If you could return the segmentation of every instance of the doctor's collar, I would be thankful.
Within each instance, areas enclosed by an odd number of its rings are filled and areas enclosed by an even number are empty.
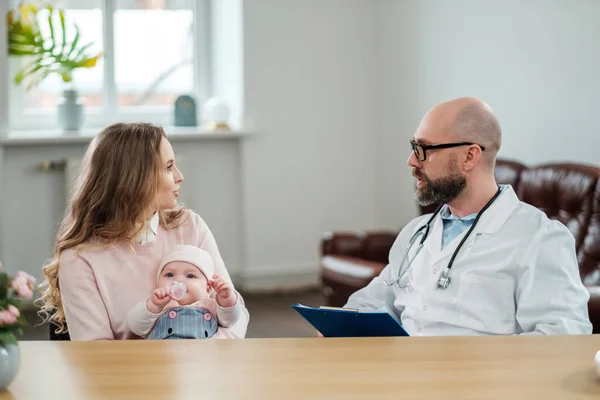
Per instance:
[[[440,217],[444,220],[450,221],[453,220],[458,220],[469,221],[474,220],[477,216],[478,213],[473,213],[466,216],[462,218],[460,218],[451,213],[450,208],[447,204],[444,204],[441,209],[440,212]],[[503,193],[509,185],[500,184],[502,185],[498,185]]]
[[[445,220],[462,220],[466,221],[469,220],[474,220],[476,217],[478,213],[473,213],[466,216],[462,218],[460,218],[451,213],[450,208],[447,204],[445,204],[440,211],[440,217]]]

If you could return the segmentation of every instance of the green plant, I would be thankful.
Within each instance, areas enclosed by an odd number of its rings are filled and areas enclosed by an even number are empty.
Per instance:
[[[23,299],[31,299],[33,294],[33,290],[35,283],[35,279],[26,273],[21,271],[17,272],[14,278],[1,269],[0,263],[0,343],[5,344],[17,344],[16,333],[22,334],[22,326],[27,324],[20,312]]]
[[[9,11],[6,18],[8,33],[8,51],[11,56],[27,57],[32,59],[14,76],[14,82],[19,85],[28,77],[27,91],[36,86],[50,75],[54,73],[59,74],[64,82],[73,82],[73,71],[79,68],[92,68],[96,66],[98,60],[102,55],[102,51],[92,56],[87,53],[93,42],[82,45],[80,41],[80,31],[76,24],[68,28],[65,19],[65,11],[54,8],[51,4],[45,3],[39,7],[33,2],[20,4],[16,9]],[[72,41],[67,39],[67,30],[72,28],[74,32]]]

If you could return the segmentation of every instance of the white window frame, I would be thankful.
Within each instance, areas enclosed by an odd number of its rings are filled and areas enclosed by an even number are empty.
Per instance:
[[[117,0],[100,0],[103,6],[104,56],[103,106],[97,110],[85,109],[84,124],[83,129],[103,127],[114,122],[125,122],[144,121],[167,126],[173,124],[173,106],[151,106],[125,107],[119,108],[116,102],[117,94],[115,75],[114,48],[114,18],[107,18],[108,14],[114,16]],[[193,22],[193,95],[196,101],[197,117],[202,103],[210,97],[212,92],[212,80],[210,68],[210,23],[211,17],[210,0],[193,0],[192,4]],[[57,130],[57,110],[28,110],[23,107],[25,90],[23,85],[18,86],[13,83],[12,76],[8,75],[8,91],[9,95],[8,110],[0,110],[0,121],[3,114],[8,116],[9,126],[9,131],[42,130]],[[7,52],[3,50],[0,54],[0,65],[6,65],[13,64],[7,70],[13,73],[18,66],[18,60],[8,56]],[[80,8],[90,8],[98,3],[93,0],[78,0]],[[6,30],[5,17],[0,23],[0,29]]]

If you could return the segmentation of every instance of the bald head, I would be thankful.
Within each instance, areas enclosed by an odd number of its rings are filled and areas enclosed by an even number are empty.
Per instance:
[[[461,97],[440,103],[430,110],[427,117],[432,118],[436,121],[440,130],[444,131],[448,138],[453,141],[460,142],[470,142],[478,144],[484,147],[483,158],[486,164],[491,167],[494,166],[497,153],[501,145],[501,129],[498,121],[493,111],[487,104],[476,98],[470,97]]]

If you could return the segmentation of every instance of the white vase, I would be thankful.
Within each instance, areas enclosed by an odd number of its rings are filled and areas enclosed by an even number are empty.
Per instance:
[[[64,131],[76,131],[80,130],[83,124],[83,104],[80,99],[76,90],[71,88],[63,90],[63,95],[58,104],[58,127]]]
[[[0,344],[0,391],[5,391],[15,378],[20,368],[20,350],[17,344]]]

